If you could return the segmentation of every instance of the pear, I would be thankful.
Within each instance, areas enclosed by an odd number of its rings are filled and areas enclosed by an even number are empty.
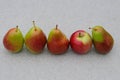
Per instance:
[[[66,52],[68,50],[69,46],[69,41],[65,35],[65,34],[62,33],[60,29],[58,29],[58,25],[56,25],[56,28],[52,29],[49,34],[47,44],[48,50],[53,54],[62,54]]]
[[[25,37],[25,44],[27,48],[30,52],[34,54],[38,54],[42,52],[44,48],[47,41],[46,37],[44,33],[39,27],[35,25],[35,21],[33,21],[33,26],[27,33]]]
[[[109,33],[101,26],[96,26],[92,28],[92,33],[93,43],[96,50],[97,51],[102,54],[106,54],[109,53],[112,48],[114,43],[114,39],[113,38],[110,34],[111,33]]]
[[[5,35],[3,39],[3,44],[6,49],[11,52],[16,53],[21,51],[23,47],[24,43],[24,39],[22,33],[18,27],[17,25],[16,28],[12,28],[8,30],[8,31]]]

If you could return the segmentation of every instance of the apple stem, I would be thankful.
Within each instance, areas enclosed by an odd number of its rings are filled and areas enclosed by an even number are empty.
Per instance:
[[[84,35],[81,33],[79,33],[79,37],[82,37]]]
[[[16,33],[18,30],[18,24],[16,27]]]
[[[58,25],[56,23],[56,29],[58,29]]]
[[[35,29],[36,32],[37,29],[36,28],[35,21],[33,21],[33,25]]]

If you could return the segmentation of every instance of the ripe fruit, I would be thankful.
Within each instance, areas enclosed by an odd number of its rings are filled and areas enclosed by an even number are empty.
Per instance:
[[[72,50],[78,54],[86,54],[89,50],[90,52],[90,50],[92,46],[92,41],[91,37],[88,33],[83,30],[79,30],[75,32],[71,35],[70,39],[70,43]]]
[[[25,44],[28,50],[33,53],[35,54],[39,54],[43,49],[45,47],[46,41],[47,43],[46,37],[42,30],[38,27],[36,26],[34,20],[33,22],[33,26],[28,32],[25,37]]]
[[[6,49],[11,52],[16,53],[22,50],[24,42],[24,39],[22,34],[19,28],[18,27],[17,25],[16,28],[13,28],[8,31],[5,35],[3,39],[3,44]]]
[[[112,49],[114,42],[114,41],[111,35],[101,26],[96,26],[92,28],[92,33],[93,43],[95,48],[98,52],[102,54],[106,54]]]
[[[62,31],[58,29],[58,25],[56,25],[56,28],[52,29],[49,34],[48,39],[47,46],[49,51],[53,54],[62,54],[66,52],[68,50],[69,46],[69,41],[65,35],[61,32]]]

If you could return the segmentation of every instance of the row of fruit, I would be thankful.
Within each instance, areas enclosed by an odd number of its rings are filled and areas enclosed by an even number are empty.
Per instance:
[[[58,25],[56,25],[56,28],[52,29],[49,34],[48,39],[46,37],[43,31],[37,26],[36,27],[34,20],[33,22],[33,26],[28,32],[25,37],[25,39],[22,34],[22,33],[18,27],[10,29],[5,35],[3,39],[3,43],[5,48],[9,51],[13,53],[17,53],[21,51],[23,47],[24,43],[25,43],[27,49],[32,53],[37,54],[41,53],[43,50],[46,44],[47,44],[47,47],[50,52],[50,53],[55,54],[62,54],[66,52],[68,50],[69,46],[70,45],[73,51],[78,54],[85,54],[89,52],[93,44],[95,48],[98,53],[105,54],[110,53],[108,52],[112,49],[114,42],[114,41],[111,35],[101,26],[96,26],[92,28],[90,28],[92,31],[92,38],[86,31],[82,30],[75,31],[71,36],[69,41],[67,38],[59,28],[58,30]]]

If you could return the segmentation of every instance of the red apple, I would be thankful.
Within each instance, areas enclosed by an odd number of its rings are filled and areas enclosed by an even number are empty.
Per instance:
[[[92,40],[90,35],[88,34],[90,33],[88,33],[83,30],[79,30],[75,32],[71,35],[70,40],[70,44],[73,51],[79,54],[86,54],[89,50],[90,52],[90,50],[92,46]]]

